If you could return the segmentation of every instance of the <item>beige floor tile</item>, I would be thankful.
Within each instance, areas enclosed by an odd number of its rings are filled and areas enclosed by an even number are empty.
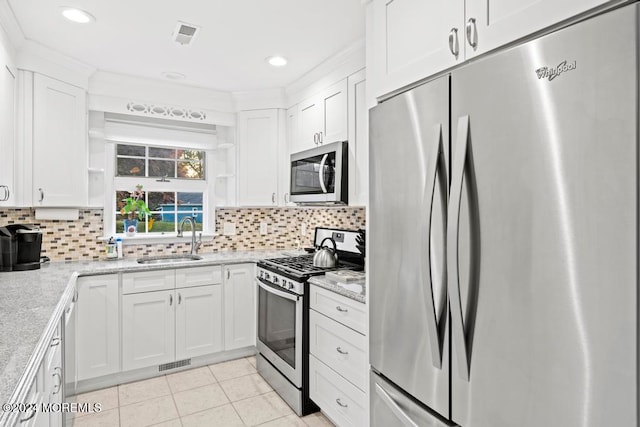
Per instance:
[[[119,407],[118,394],[118,387],[112,387],[105,389],[97,390],[92,392],[80,394],[73,397],[73,402],[83,403],[87,403],[91,405],[98,403],[101,405],[101,411],[104,412]],[[77,417],[85,416],[92,413],[76,413]]]
[[[181,418],[183,427],[245,427],[239,416],[231,404],[226,405],[200,412],[186,416]]]
[[[172,420],[163,422],[158,424],[155,424],[151,427],[182,427],[182,424],[180,419],[174,419]]]
[[[169,395],[155,398],[141,402],[125,406],[120,406],[120,411],[121,427],[137,427],[148,426],[175,419],[179,417],[173,398]]]
[[[75,418],[73,424],[74,427],[119,427],[119,412],[117,408],[115,409],[108,410],[83,416],[79,418]]]
[[[175,393],[211,384],[215,383],[216,381],[208,367],[205,366],[200,368],[192,369],[165,376],[172,392]]]
[[[248,356],[250,357],[246,357],[246,360],[255,368],[257,367],[256,362],[256,356]]]
[[[301,418],[309,427],[334,427],[334,425],[325,415],[320,412],[314,413]]]
[[[270,386],[258,373],[223,381],[219,383],[228,397],[233,402],[252,397],[272,391]]]
[[[183,416],[230,403],[228,399],[220,385],[216,384],[211,384],[206,386],[172,394],[180,416]]]
[[[171,391],[168,384],[165,375],[147,380],[125,384],[118,386],[120,407],[162,396],[170,395]]]
[[[308,427],[306,423],[300,418],[296,414],[285,417],[276,419],[259,425],[259,427]]]
[[[293,414],[291,408],[274,392],[270,392],[265,394],[236,402],[233,405],[242,419],[244,423],[250,426],[254,426]]]
[[[244,357],[240,359],[238,359],[220,363],[213,365],[209,365],[209,368],[217,380],[218,382],[246,375],[252,374],[257,372],[255,367],[250,364]]]

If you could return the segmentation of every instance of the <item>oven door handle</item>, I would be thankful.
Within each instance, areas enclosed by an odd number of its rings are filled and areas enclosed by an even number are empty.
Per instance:
[[[259,278],[258,280],[258,285],[266,291],[268,292],[289,300],[297,302],[299,300],[300,296],[298,295],[294,295],[287,292],[281,291],[276,289],[271,286],[264,284]]]

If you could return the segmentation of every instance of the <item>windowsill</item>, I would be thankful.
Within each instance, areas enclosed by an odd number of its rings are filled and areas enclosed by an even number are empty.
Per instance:
[[[178,243],[191,243],[191,232],[186,230],[181,238],[174,233],[170,233],[154,235],[146,235],[142,234],[131,237],[127,236],[123,233],[117,233],[112,236],[103,236],[98,239],[105,242],[106,242],[112,237],[122,239],[124,245],[153,244]],[[203,232],[202,237],[202,241],[205,242],[213,241],[215,234],[208,234]],[[196,239],[200,239],[200,232],[196,232]]]

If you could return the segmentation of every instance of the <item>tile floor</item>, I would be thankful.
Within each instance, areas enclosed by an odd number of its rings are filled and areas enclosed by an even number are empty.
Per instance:
[[[204,367],[197,368],[147,380],[127,384],[83,394],[77,396],[77,402],[102,403],[102,412],[82,415],[75,419],[73,427],[140,427],[147,426],[170,427],[212,427],[253,426],[284,427],[332,427],[332,423],[319,412],[300,418],[288,406],[256,372],[255,357],[247,357]]]

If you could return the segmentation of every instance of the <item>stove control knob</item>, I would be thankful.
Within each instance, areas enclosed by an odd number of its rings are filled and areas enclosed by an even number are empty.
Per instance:
[[[294,288],[294,283],[290,281],[288,284],[287,288],[290,290],[293,290]]]
[[[261,279],[264,278],[264,271],[260,271],[259,274],[259,276]]]
[[[272,281],[274,284],[278,284],[279,282],[279,278],[276,276],[274,276]]]
[[[270,274],[265,272],[264,276],[266,277],[263,277],[267,280],[271,279],[270,278]]]

